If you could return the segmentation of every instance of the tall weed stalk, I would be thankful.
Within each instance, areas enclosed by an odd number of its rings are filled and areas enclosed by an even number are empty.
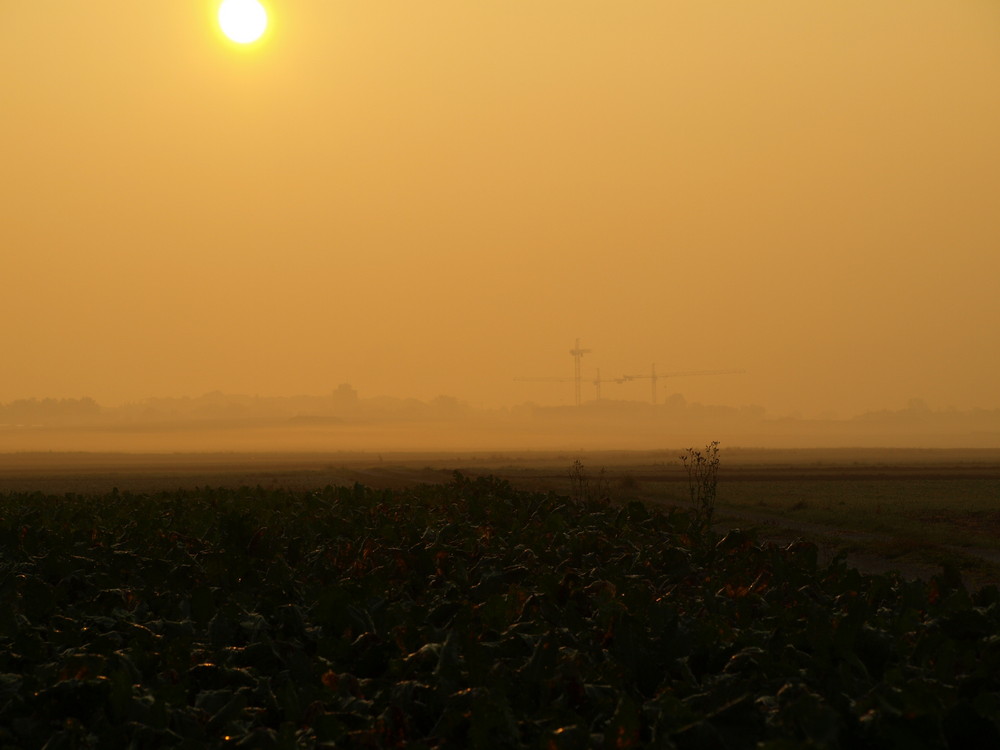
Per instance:
[[[574,500],[581,501],[604,500],[610,499],[611,491],[610,481],[607,476],[606,470],[602,467],[597,476],[593,481],[580,459],[576,459],[570,467],[569,475],[571,490],[571,496]]]
[[[699,535],[707,534],[711,529],[717,493],[718,472],[720,463],[719,452],[719,441],[713,441],[702,450],[688,448],[680,458],[687,473],[690,499],[695,509],[695,515],[692,526],[692,531]]]

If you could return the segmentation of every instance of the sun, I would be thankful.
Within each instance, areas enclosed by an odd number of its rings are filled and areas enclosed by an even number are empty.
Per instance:
[[[267,12],[259,0],[223,0],[218,10],[218,22],[224,34],[232,41],[241,44],[249,44],[258,40],[264,33],[268,24]]]

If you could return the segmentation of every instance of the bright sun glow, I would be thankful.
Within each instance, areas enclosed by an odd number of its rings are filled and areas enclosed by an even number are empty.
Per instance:
[[[268,21],[266,10],[258,0],[224,0],[219,7],[218,18],[221,29],[226,36],[233,41],[242,44],[249,44],[260,38],[266,29]]]

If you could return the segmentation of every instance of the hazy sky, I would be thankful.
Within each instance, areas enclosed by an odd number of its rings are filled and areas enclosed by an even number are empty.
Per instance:
[[[770,414],[848,415],[922,398],[935,407],[1000,407],[1000,3],[989,0],[272,0],[268,41],[243,49],[223,40],[213,24],[217,0],[0,0],[0,399],[90,396],[108,405],[154,396],[197,395],[211,390],[264,395],[323,394],[348,381],[363,395],[456,396],[475,404],[572,403],[572,384],[514,382],[517,376],[572,376],[574,338],[593,351],[583,359],[584,375],[698,369],[743,368],[745,375],[692,377],[660,384],[661,397],[678,391],[694,402],[765,406]],[[605,396],[647,399],[648,382],[604,386]]]

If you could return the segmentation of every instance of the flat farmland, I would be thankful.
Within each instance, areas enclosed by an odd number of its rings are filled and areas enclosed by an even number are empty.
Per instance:
[[[752,451],[739,449],[722,453],[715,518],[718,533],[730,528],[753,529],[760,538],[781,542],[802,538],[816,543],[827,560],[841,553],[862,571],[878,573],[896,570],[907,576],[926,578],[940,572],[945,564],[958,569],[969,587],[1000,583],[1000,454],[994,451],[841,450],[837,451]],[[660,462],[616,462],[611,455],[601,464],[598,456],[582,457],[585,492],[666,505],[691,505],[688,478],[680,459],[681,450]],[[573,492],[569,473],[547,475],[539,468],[497,473],[522,486]]]
[[[730,528],[752,529],[762,539],[783,542],[800,538],[815,542],[826,559],[845,553],[849,563],[866,572],[898,571],[909,577],[929,578],[947,565],[957,568],[970,588],[1000,581],[1000,450],[913,450],[909,449],[761,450],[722,448],[714,528],[721,534]],[[305,490],[359,484],[375,488],[401,489],[412,485],[450,482],[454,470],[469,476],[496,475],[518,488],[682,507],[690,503],[688,479],[680,459],[681,449],[655,451],[482,453],[201,453],[141,454],[111,453],[0,453],[0,492],[100,495],[114,490],[148,493],[205,487],[261,487],[265,489]]]
[[[0,462],[0,583],[7,605],[0,612],[0,745],[7,747],[511,748],[583,748],[1000,747],[1000,600],[995,543],[990,533],[999,479],[995,456],[891,453],[758,453],[734,450],[723,453],[714,527],[684,507],[693,504],[680,451],[620,454],[160,454],[10,454]]]

